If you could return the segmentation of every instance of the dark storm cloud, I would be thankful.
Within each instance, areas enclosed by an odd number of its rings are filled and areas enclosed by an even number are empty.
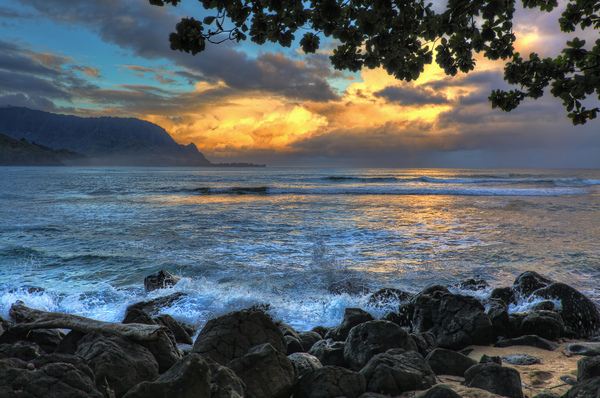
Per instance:
[[[193,74],[201,73],[208,79],[221,80],[231,87],[243,90],[261,90],[300,99],[323,101],[338,98],[323,77],[314,74],[315,68],[308,65],[299,65],[290,60],[281,60],[272,55],[267,55],[251,58],[229,43],[208,46],[206,51],[195,56],[185,53],[171,51],[167,36],[173,31],[180,18],[168,12],[176,12],[178,8],[154,7],[143,1],[98,0],[91,2],[84,2],[77,0],[30,0],[27,5],[33,6],[45,18],[64,23],[83,26],[95,32],[106,42],[115,44],[123,49],[131,51],[136,55],[150,59],[166,58],[187,69]]]
[[[374,93],[374,96],[380,98],[384,98],[391,102],[394,102],[406,106],[416,105],[443,104],[448,102],[447,98],[443,95],[437,93],[430,89],[424,88],[417,86],[389,86]]]

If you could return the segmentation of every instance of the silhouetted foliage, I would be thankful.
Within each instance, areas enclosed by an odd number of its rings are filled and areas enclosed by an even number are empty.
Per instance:
[[[381,67],[398,79],[409,81],[418,78],[425,65],[434,61],[449,75],[455,76],[459,70],[466,73],[475,68],[474,53],[483,53],[489,60],[512,59],[506,64],[504,80],[521,87],[510,91],[494,90],[489,97],[493,108],[497,107],[507,112],[514,109],[527,97],[536,99],[542,96],[546,87],[551,86],[551,94],[561,99],[574,125],[584,124],[588,119],[595,119],[600,108],[588,109],[580,102],[595,93],[600,97],[600,39],[596,40],[593,48],[585,49],[585,41],[575,38],[566,42],[566,48],[557,57],[542,59],[533,52],[526,60],[514,51],[513,15],[515,11],[515,0],[448,0],[444,13],[437,13],[422,0],[314,0],[310,1],[290,0],[199,0],[206,10],[215,10],[216,14],[199,21],[192,18],[183,18],[169,38],[172,49],[196,54],[205,50],[207,43],[219,43],[229,40],[239,42],[248,39],[260,45],[268,41],[290,47],[299,28],[303,33],[300,44],[305,53],[313,53],[319,48],[321,35],[335,39],[339,44],[330,57],[333,66],[337,69],[357,72],[363,67],[372,68]],[[559,22],[562,32],[574,32],[576,27],[600,29],[600,0],[573,0],[568,2]],[[524,8],[535,8],[549,12],[558,6],[557,0],[522,0]],[[149,0],[152,5],[163,6],[167,3],[175,6],[182,0]]]

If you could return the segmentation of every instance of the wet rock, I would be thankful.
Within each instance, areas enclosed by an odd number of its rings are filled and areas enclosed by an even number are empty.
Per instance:
[[[537,311],[532,311],[526,315],[521,324],[522,333],[528,335],[536,335],[549,340],[557,340],[563,333],[565,328],[561,316],[557,313],[550,311],[541,310]]]
[[[374,318],[371,314],[366,311],[359,308],[346,308],[345,310],[343,319],[339,326],[336,327],[329,330],[325,337],[326,338],[330,338],[337,341],[345,341],[347,337],[349,332],[353,327],[358,325],[362,323],[374,320]]]
[[[161,314],[155,318],[156,323],[165,326],[169,328],[173,334],[177,343],[188,344],[194,344],[192,339],[182,324],[175,319],[171,315],[165,314]]]
[[[553,301],[548,300],[544,300],[535,304],[532,308],[533,311],[541,311],[539,310],[548,311],[553,311],[555,307],[555,305]]]
[[[525,334],[523,331],[522,326],[523,321],[528,314],[525,312],[521,312],[517,313],[513,313],[509,314],[509,326],[505,333],[505,337],[510,338],[519,337]]]
[[[13,344],[0,344],[0,359],[11,358],[16,358],[20,359],[24,361],[29,361],[34,359],[44,354],[43,350],[36,343],[32,342],[23,341],[19,341]]]
[[[367,382],[367,390],[392,395],[397,395],[406,391],[427,389],[435,383],[435,375],[423,357],[418,353],[414,351],[405,351],[401,349],[391,349],[384,353],[375,355],[359,372],[364,375]]]
[[[300,341],[300,337],[298,333],[292,326],[280,321],[275,322],[275,323],[280,330],[284,336],[291,336]]]
[[[172,274],[165,270],[161,270],[156,273],[148,276],[144,280],[144,285],[146,292],[165,288],[174,286],[181,278]]]
[[[562,396],[562,398],[596,398],[600,397],[600,377],[585,380],[570,389],[567,393]]]
[[[540,289],[535,292],[535,296],[553,300],[560,300],[562,309],[561,314],[565,327],[573,331],[576,337],[585,337],[592,336],[600,330],[600,310],[597,304],[575,289],[570,286],[563,283],[554,283],[544,288]]]
[[[298,335],[299,335],[301,344],[305,351],[309,351],[311,348],[315,343],[323,338],[321,335],[316,332],[311,331],[307,331],[305,332],[299,332]]]
[[[321,339],[325,337],[328,332],[331,328],[327,328],[323,326],[316,326],[310,331],[313,332],[318,333],[321,337]]]
[[[400,348],[407,351],[417,351],[417,346],[406,331],[392,322],[380,320],[375,320],[360,324],[351,329],[348,335],[344,349],[344,358],[349,368],[355,370],[359,370],[376,354],[383,353],[392,348]]]
[[[500,395],[511,398],[523,398],[524,396],[522,391],[520,375],[518,371],[512,368],[502,366],[492,362],[487,363],[481,363],[473,366],[465,372],[465,386],[473,388],[478,388]]]
[[[337,366],[325,366],[322,368],[313,370],[305,374],[299,381],[294,391],[294,398],[333,398],[337,397],[356,398],[366,392],[366,380],[362,374]]]
[[[150,351],[140,345],[116,336],[106,336],[91,332],[79,340],[78,347],[76,354],[88,360],[98,382],[106,379],[110,388],[113,389],[117,398],[122,396],[134,386],[141,382],[153,380],[158,374],[158,364]]]
[[[367,285],[359,281],[351,280],[344,280],[332,283],[328,288],[329,292],[334,295],[343,295],[341,294],[355,295],[366,294],[370,292],[370,290]]]
[[[138,309],[146,313],[151,316],[157,315],[161,312],[162,308],[174,305],[176,303],[181,301],[188,294],[181,292],[177,292],[172,294],[162,297],[147,301],[139,302],[131,305],[126,309],[126,313],[134,309]],[[126,323],[132,323],[131,321]]]
[[[571,354],[575,355],[594,356],[600,355],[600,343],[594,342],[586,342],[582,343],[575,343],[567,345],[567,351]]]
[[[413,299],[414,311],[411,323],[415,332],[431,332],[436,336],[438,347],[455,350],[459,350],[470,345],[489,345],[495,338],[492,322],[486,313],[483,305],[474,297],[447,293],[438,290],[432,294],[420,294]]]
[[[448,386],[442,384],[438,384],[424,392],[419,394],[414,398],[461,398],[460,395],[453,390]]]
[[[541,360],[534,356],[528,354],[520,353],[510,354],[502,357],[502,361],[511,365],[518,365],[525,366],[537,364],[541,364]]]
[[[212,359],[221,365],[225,365],[234,359],[244,356],[251,347],[266,343],[270,343],[276,350],[285,355],[287,350],[287,346],[283,335],[270,317],[261,311],[243,310],[230,313],[208,321],[197,337],[193,347],[193,351]]]
[[[299,377],[312,370],[324,367],[317,357],[307,353],[294,353],[287,356],[292,362],[298,371]]]
[[[530,346],[547,350],[553,351],[558,348],[558,344],[548,340],[540,337],[536,335],[527,335],[514,338],[506,339],[501,339],[493,346],[498,347],[506,347],[515,346],[519,345]]]
[[[581,382],[581,381],[592,378],[596,377],[600,377],[600,356],[588,357],[587,356],[578,360],[577,365],[577,380]]]
[[[56,353],[60,353],[74,355],[77,350],[77,345],[79,341],[87,334],[85,333],[79,332],[71,330],[61,341],[55,350]]]
[[[490,319],[492,323],[494,331],[495,336],[506,336],[510,328],[510,320],[508,310],[508,306],[505,302],[500,299],[496,298],[489,298],[486,304],[487,309],[486,313]]]
[[[245,385],[243,381],[236,375],[234,371],[217,363],[209,358],[205,358],[205,359],[209,365],[211,377],[210,381],[211,385],[211,391],[210,398],[244,398]]]
[[[124,395],[124,398],[148,398],[146,397],[160,398],[183,397],[181,398],[204,397],[211,397],[211,391],[210,380],[211,374],[208,363],[198,354],[191,354],[180,360],[167,371],[154,380],[142,382],[136,385]]]
[[[458,352],[441,348],[437,348],[430,353],[425,359],[435,374],[440,375],[453,375],[463,377],[466,370],[472,366],[477,364],[477,361],[469,357]]]
[[[288,335],[289,336],[284,336],[284,338],[286,342],[287,349],[286,351],[286,355],[289,355],[293,353],[300,352],[305,352],[305,350],[301,343],[299,339]]]
[[[53,398],[74,397],[84,397],[103,398],[101,392],[96,389],[94,374],[84,359],[72,355],[54,354],[43,355],[28,362],[15,358],[0,359],[0,395],[7,397]]]
[[[131,306],[126,309],[125,317],[122,321],[123,324],[137,323],[153,325],[158,323],[146,312],[140,307]]]
[[[463,290],[467,290],[474,291],[483,290],[490,286],[485,279],[478,275],[474,278],[469,278],[463,281],[457,283],[453,285],[456,288]]]
[[[344,352],[345,342],[334,341],[330,339],[325,339],[317,342],[312,346],[308,353],[316,357],[325,366],[340,366],[345,367],[346,365],[344,357]]]
[[[512,287],[515,292],[521,297],[529,297],[533,292],[537,290],[545,287],[553,283],[553,280],[542,275],[534,271],[526,271],[518,276],[515,280]]]
[[[379,308],[387,306],[391,304],[395,304],[398,302],[407,301],[411,299],[414,295],[396,288],[382,288],[371,294],[368,301],[368,305],[371,305]]]
[[[491,293],[489,299],[499,299],[503,301],[507,306],[511,304],[517,304],[517,299],[514,290],[510,287],[500,287],[498,288],[494,288]]]
[[[268,343],[251,348],[243,357],[232,360],[227,366],[235,372],[238,377],[244,382],[246,387],[245,392],[247,398],[285,398],[289,397],[292,389],[298,378],[298,372],[290,359],[276,350],[273,346]]]
[[[425,357],[433,350],[437,348],[437,344],[435,336],[431,333],[411,333],[410,336],[413,340],[417,346],[417,350],[421,355]]]
[[[60,342],[66,335],[64,332],[58,329],[35,329],[27,331],[18,332],[13,329],[9,329],[0,335],[0,344],[13,344],[22,341],[34,342],[42,349],[44,353],[53,353]]]

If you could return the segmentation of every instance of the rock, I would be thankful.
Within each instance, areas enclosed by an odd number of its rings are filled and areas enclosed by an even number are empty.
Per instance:
[[[479,364],[492,363],[494,363],[498,365],[502,365],[502,361],[501,357],[497,356],[489,356],[485,354],[481,357]]]
[[[287,346],[283,335],[271,318],[262,311],[243,310],[230,313],[208,321],[197,337],[192,350],[212,359],[221,365],[225,365],[234,359],[244,356],[251,347],[266,343],[270,344],[284,356],[287,350]]]
[[[411,333],[410,336],[416,344],[418,352],[425,357],[433,350],[437,348],[437,344],[435,336],[431,333]]]
[[[236,375],[234,371],[217,363],[209,358],[205,358],[209,365],[211,377],[210,381],[211,385],[211,391],[210,398],[244,398],[245,385],[243,381]]]
[[[510,319],[508,311],[508,305],[502,300],[498,298],[490,298],[487,302],[487,309],[486,313],[490,319],[492,323],[494,330],[496,336],[506,336],[509,334],[510,326]]]
[[[577,365],[577,380],[580,382],[592,378],[596,377],[600,377],[600,356],[587,357],[587,356],[578,360]]]
[[[547,311],[553,311],[555,307],[555,305],[553,301],[547,300],[546,300],[538,302],[532,308],[533,311],[538,311],[542,310]]]
[[[419,394],[414,398],[461,398],[460,395],[453,390],[448,386],[442,384],[438,384],[424,392]]]
[[[193,344],[193,340],[187,332],[181,323],[174,319],[171,315],[165,314],[161,314],[155,318],[156,323],[165,326],[169,328],[173,334],[175,338],[176,343],[189,344]]]
[[[61,353],[65,354],[74,355],[77,350],[77,343],[87,334],[80,332],[71,330],[61,341],[54,351],[57,353]]]
[[[417,346],[407,332],[397,325],[389,321],[375,320],[360,324],[351,329],[348,335],[344,349],[344,358],[349,369],[360,370],[376,354],[383,353],[392,348],[401,348],[407,351],[417,351]]]
[[[558,344],[548,340],[535,335],[528,335],[515,338],[507,339],[501,339],[493,345],[496,347],[507,347],[519,345],[530,346],[547,350],[553,351],[558,348]]]
[[[309,351],[311,348],[315,343],[323,338],[319,333],[312,331],[308,331],[304,332],[299,332],[298,334],[300,338],[300,341],[305,351]]]
[[[336,327],[329,330],[325,337],[326,338],[330,338],[337,341],[345,341],[347,337],[349,332],[353,327],[358,325],[362,323],[374,320],[374,317],[369,313],[359,308],[346,308],[343,319],[339,326]]]
[[[509,326],[505,333],[507,338],[511,338],[523,336],[524,334],[522,329],[522,325],[523,321],[528,314],[524,312],[520,312],[518,313],[513,313],[509,314]]]
[[[554,283],[544,288],[540,289],[535,292],[535,296],[548,299],[556,300],[560,300],[562,309],[561,314],[565,327],[573,331],[576,337],[585,337],[592,336],[600,330],[600,310],[597,304],[575,289],[570,286],[563,283]]]
[[[522,365],[520,366],[528,365],[541,364],[541,360],[538,358],[528,354],[520,353],[510,354],[502,357],[502,361],[511,365]]]
[[[131,305],[126,309],[126,313],[134,309],[138,309],[152,316],[159,314],[164,307],[171,306],[182,299],[182,298],[187,296],[187,294],[182,292],[177,292],[172,294],[147,301],[139,302]]]
[[[332,283],[328,288],[329,292],[334,295],[343,295],[341,294],[355,295],[366,294],[370,292],[370,290],[367,285],[359,281],[351,280],[344,280]]]
[[[375,355],[359,372],[364,375],[367,382],[367,390],[392,395],[397,395],[406,391],[427,389],[435,383],[435,375],[423,357],[418,353],[414,351],[405,351],[401,349],[392,349],[384,353]]]
[[[60,354],[50,354],[40,356],[28,362],[15,358],[0,359],[0,395],[4,397],[56,398],[71,397],[80,397],[103,398],[102,393],[96,389],[94,374],[84,359],[76,356]]]
[[[293,353],[300,352],[305,352],[305,349],[304,349],[300,340],[292,336],[284,336],[284,338],[286,342],[287,349],[286,350],[286,355],[289,355]]]
[[[161,270],[156,273],[148,276],[144,280],[144,285],[146,292],[165,288],[174,286],[181,278],[172,274],[165,270]]]
[[[126,310],[125,316],[121,323],[125,323],[123,324],[137,323],[153,325],[158,323],[147,313],[143,309],[139,307],[130,306]]]
[[[316,326],[310,331],[313,332],[318,333],[321,337],[321,339],[325,338],[326,335],[331,328],[327,328],[323,326]]]
[[[292,362],[298,371],[300,377],[306,373],[312,370],[324,367],[317,357],[307,353],[294,353],[287,356]]]
[[[37,344],[33,342],[23,341],[19,341],[13,344],[0,344],[0,359],[11,358],[16,358],[20,359],[24,361],[30,361],[44,354],[43,350]]]
[[[382,288],[373,293],[369,297],[368,304],[377,308],[380,308],[388,306],[391,304],[395,304],[402,301],[409,301],[414,295],[410,293],[394,288]]]
[[[325,366],[322,368],[313,370],[305,374],[299,381],[294,391],[294,398],[333,398],[337,397],[356,398],[366,392],[366,380],[362,374],[337,366]]]
[[[454,351],[441,348],[435,348],[425,359],[436,375],[453,375],[463,377],[466,370],[472,366],[477,364],[477,361],[465,355]]]
[[[470,278],[452,285],[461,290],[466,290],[475,291],[482,290],[490,286],[479,274],[476,278]]]
[[[465,386],[473,388],[478,388],[500,395],[511,398],[523,398],[524,396],[522,391],[520,375],[518,371],[512,368],[502,366],[492,362],[487,363],[481,363],[473,366],[465,372]]]
[[[562,398],[596,398],[600,397],[600,377],[585,380],[570,389],[567,393],[562,396]]]
[[[345,367],[346,365],[344,357],[344,352],[345,342],[337,342],[330,339],[325,340],[321,340],[315,343],[311,348],[308,353],[316,357],[325,366],[340,366]]]
[[[553,393],[549,393],[545,392],[543,393],[538,394],[534,396],[532,397],[534,398],[560,398],[560,395]]]
[[[251,348],[243,357],[234,359],[228,365],[244,383],[246,387],[245,392],[247,398],[288,398],[298,378],[298,372],[290,359],[268,343]]]
[[[300,337],[298,333],[292,326],[280,321],[275,322],[275,323],[284,336],[291,336],[300,341]]]
[[[526,315],[521,324],[522,333],[526,335],[536,335],[549,340],[557,340],[563,333],[565,328],[561,316],[557,313],[550,311],[541,310],[539,311],[532,311]]]
[[[45,353],[53,353],[60,342],[66,335],[64,332],[58,329],[35,329],[27,331],[18,332],[13,329],[9,329],[0,335],[0,344],[13,344],[19,341],[27,341],[36,343],[43,351]]]
[[[511,304],[517,304],[517,299],[514,290],[510,287],[500,287],[498,288],[494,288],[491,293],[489,299],[499,299],[503,301],[507,306]]]
[[[438,290],[432,294],[420,294],[413,298],[414,310],[412,321],[413,330],[417,332],[431,332],[436,336],[438,347],[455,350],[459,350],[471,345],[488,345],[495,339],[495,335],[492,323],[485,311],[484,306],[474,297],[442,292]]]
[[[389,395],[385,395],[372,392],[365,392],[365,393],[359,396],[359,398],[389,398]]]
[[[158,398],[164,398],[179,397],[184,398],[207,397],[211,397],[211,389],[210,382],[211,374],[208,363],[198,354],[191,354],[180,360],[167,371],[154,380],[140,383],[135,386],[124,395],[124,398],[145,398],[149,397]]]
[[[534,271],[526,271],[518,276],[515,280],[512,287],[516,294],[520,296],[525,298],[530,296],[533,292],[537,290],[545,287],[553,283],[553,280],[542,275]]]
[[[106,379],[110,388],[114,390],[116,397],[121,397],[134,386],[144,381],[152,381],[158,374],[158,364],[150,351],[138,344],[117,336],[106,336],[91,332],[79,340],[78,348],[75,354],[88,360],[90,366],[94,372],[97,382]]]
[[[571,354],[575,355],[594,356],[600,355],[600,343],[590,342],[586,342],[582,343],[574,343],[567,345],[567,351]]]

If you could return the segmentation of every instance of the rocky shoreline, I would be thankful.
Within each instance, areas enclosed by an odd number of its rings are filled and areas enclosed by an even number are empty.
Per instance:
[[[379,320],[360,308],[347,308],[342,322],[334,328],[316,327],[309,331],[298,331],[269,315],[267,305],[235,311],[211,320],[198,332],[161,312],[161,307],[176,302],[183,292],[130,306],[122,323],[101,322],[66,314],[49,313],[28,308],[20,301],[11,306],[10,320],[0,318],[0,397],[107,397],[314,398],[342,397],[355,398],[400,397],[436,398],[505,396],[513,398],[600,397],[600,311],[598,305],[572,287],[530,271],[517,277],[512,286],[493,289],[489,298],[481,301],[471,296],[452,293],[446,286],[434,285],[414,295],[394,289],[382,289],[371,296],[375,305],[400,304]],[[578,358],[575,370],[561,376],[562,385],[551,385],[540,376],[533,389],[523,382],[519,370],[537,366],[544,360],[524,352],[529,348]],[[146,278],[145,285],[147,291],[177,284],[177,277],[163,271]],[[480,347],[510,347],[524,349],[502,357],[483,355],[476,359],[468,355]],[[540,301],[528,311],[508,314],[509,304],[528,298]],[[488,285],[480,279],[471,279],[460,283],[462,290],[478,290]]]

